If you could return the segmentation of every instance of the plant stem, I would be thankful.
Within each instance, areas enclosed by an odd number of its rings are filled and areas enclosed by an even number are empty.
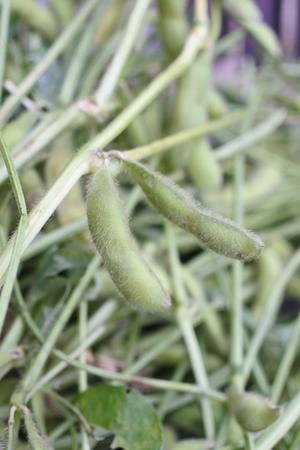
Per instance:
[[[79,306],[79,340],[81,345],[83,343],[87,336],[88,307],[87,300],[83,300]],[[88,387],[88,380],[86,371],[80,370],[79,373],[79,392],[85,391]],[[81,444],[82,450],[90,450],[90,447],[87,433],[83,427],[81,427]],[[81,352],[79,361],[82,363],[85,363],[85,352]]]
[[[168,390],[172,390],[180,392],[188,392],[208,398],[214,399],[220,402],[226,402],[227,399],[226,395],[218,391],[211,389],[204,389],[192,384],[177,382],[170,382],[172,381],[137,376],[133,376],[111,371],[105,370],[92,365],[80,363],[71,358],[60,351],[56,351],[60,354],[60,358],[65,361],[68,365],[85,371],[100,378],[127,383],[137,383],[157,389]],[[31,398],[31,391],[29,395]]]
[[[80,80],[80,77],[83,71],[90,52],[92,41],[96,28],[98,24],[100,15],[104,13],[108,5],[107,2],[100,2],[95,9],[92,19],[90,21],[88,26],[81,37],[77,47],[76,47],[64,79],[59,97],[60,103],[68,105],[73,99]]]
[[[96,92],[95,96],[97,103],[100,107],[106,104],[116,87],[120,77],[123,68],[129,56],[136,41],[145,15],[151,0],[137,0],[133,10],[130,15],[126,29],[123,37],[121,37],[121,43],[114,56]]]
[[[299,266],[300,264],[300,247],[287,264],[269,296],[264,310],[262,313],[260,320],[250,343],[249,349],[246,356],[243,367],[243,372],[244,383],[245,385],[251,372],[255,359],[264,340],[275,319],[282,300],[282,296],[284,292],[286,285]]]
[[[15,417],[17,409],[14,405],[10,408],[9,420],[8,427],[8,435],[7,450],[13,450],[16,448],[16,444],[15,421]]]
[[[95,256],[92,260],[86,270],[77,287],[76,287],[66,303],[63,310],[58,318],[46,340],[35,359],[33,361],[22,381],[20,390],[15,393],[14,400],[17,404],[22,403],[28,391],[32,389],[40,375],[49,355],[53,348],[58,338],[82,297],[89,284],[98,268],[100,260],[98,256]]]
[[[175,309],[175,314],[185,342],[191,363],[194,375],[198,386],[205,390],[209,388],[208,378],[207,376],[202,354],[187,308],[187,299],[181,273],[181,269],[177,251],[176,241],[172,225],[166,223],[166,232],[169,251],[169,255],[176,300],[178,303]],[[203,415],[203,420],[206,436],[209,439],[214,439],[215,427],[212,407],[210,402],[206,399],[202,399],[201,404]]]
[[[203,34],[196,28],[191,33],[182,52],[175,61],[168,66],[168,68],[153,80],[144,91],[109,124],[102,132],[97,135],[83,147],[66,168],[58,179],[41,201],[32,211],[29,215],[28,227],[26,228],[22,251],[23,253],[46,222],[80,177],[89,170],[89,154],[94,149],[103,148],[122,132],[138,114],[140,114],[169,84],[183,73],[190,65],[203,44]],[[0,259],[0,287],[3,282],[3,277],[6,272],[12,248],[12,240],[7,245]]]
[[[64,50],[71,42],[76,34],[77,34],[92,11],[97,3],[97,0],[90,0],[84,5],[79,13],[75,15],[74,19],[63,32],[50,48],[43,58],[33,69],[22,82],[13,95],[10,96],[4,103],[0,110],[0,125],[3,125],[10,117],[22,99],[30,90],[52,63]]]
[[[300,418],[300,393],[299,391],[293,399],[287,406],[284,412],[276,422],[272,425],[264,432],[263,432],[255,442],[255,450],[270,450],[274,449],[277,444],[288,432]]]
[[[226,159],[244,151],[253,146],[258,142],[264,139],[271,134],[280,126],[281,126],[285,119],[287,114],[285,110],[281,109],[276,111],[265,121],[230,142],[225,144],[217,149],[215,153],[215,159],[220,160]]]
[[[10,18],[11,0],[2,0],[1,9],[0,35],[0,105],[2,100],[4,77],[6,60],[7,50],[7,46],[9,31]]]
[[[185,143],[197,137],[205,136],[211,133],[216,132],[223,128],[233,125],[239,122],[243,119],[243,110],[233,111],[220,119],[208,122],[196,127],[173,134],[153,142],[124,152],[127,159],[138,160],[143,159],[174,147]]]
[[[300,331],[300,315],[299,313],[292,330],[291,334],[287,343],[285,351],[282,357],[278,368],[276,374],[271,391],[271,398],[274,403],[278,403],[284,389],[286,381],[287,381],[294,361],[298,351],[299,351]]]

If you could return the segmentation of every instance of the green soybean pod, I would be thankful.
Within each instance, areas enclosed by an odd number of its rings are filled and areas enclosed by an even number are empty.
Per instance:
[[[187,21],[185,15],[185,0],[158,0],[159,16],[159,26],[163,43],[168,53],[172,57],[176,57],[182,49],[186,39],[188,31]]]
[[[205,208],[199,204],[181,188],[173,184],[167,177],[152,171],[140,163],[126,159],[120,155],[123,160],[124,166],[140,186],[151,204],[163,215],[179,227],[197,237],[203,247],[206,247],[218,253],[231,258],[240,259],[247,261],[257,258],[263,246],[263,244],[259,237],[249,230],[240,227],[235,223]]]
[[[262,22],[258,21],[245,21],[244,25],[247,30],[256,41],[267,53],[274,58],[279,58],[282,54],[280,44],[275,33],[269,26]]]
[[[230,407],[237,421],[244,430],[250,432],[257,432],[266,428],[278,419],[280,412],[280,407],[274,404],[268,399],[256,393],[250,392],[244,392],[240,393],[230,390],[228,399]]]
[[[65,167],[74,155],[74,147],[71,133],[65,133],[56,140],[51,147],[45,165],[45,176],[48,187],[49,187],[54,183]],[[58,207],[57,210],[57,216],[60,224],[63,225],[67,224],[85,216],[85,205],[81,188],[79,181],[70,191]]]
[[[220,167],[218,163],[215,159],[213,153],[210,143],[208,139],[203,138],[196,140],[188,158],[188,164],[187,166],[188,172],[193,181],[195,185],[201,189],[214,189],[218,188],[221,184],[222,180],[222,175]]]
[[[121,203],[115,183],[105,160],[102,166],[95,174],[88,188],[87,203],[87,213],[90,232],[96,247],[103,259],[106,267],[113,281],[130,306],[134,308],[151,312],[162,312],[171,306],[171,298],[163,288],[159,280],[149,267],[141,256],[129,229],[128,223],[124,216]]]
[[[276,281],[282,272],[283,268],[283,262],[278,253],[272,246],[268,246],[262,253],[257,265],[257,279],[258,283],[256,296],[255,298],[255,302],[252,313],[255,319],[259,320],[265,308],[266,303]]]
[[[198,126],[206,120],[207,113],[208,93],[210,89],[211,77],[211,55],[209,51],[201,53],[196,59],[192,66],[178,82],[174,108],[173,125],[176,130],[186,129]],[[184,152],[181,148],[176,147],[170,154],[172,168],[181,167],[186,164],[189,174],[198,188],[203,189],[210,189],[217,188],[221,184],[222,176],[220,166],[213,156],[208,139],[200,137],[193,140],[185,146]]]

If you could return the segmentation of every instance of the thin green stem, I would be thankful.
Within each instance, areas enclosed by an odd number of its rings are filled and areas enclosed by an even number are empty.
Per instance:
[[[187,299],[181,273],[181,269],[177,249],[174,231],[171,224],[166,223],[166,233],[169,251],[170,262],[174,287],[175,295],[178,304],[175,309],[176,317],[186,345],[195,378],[198,386],[203,389],[209,389],[209,384],[202,353],[192,323],[187,307]],[[212,406],[208,399],[201,399],[201,405],[203,413],[203,420],[205,431],[207,438],[214,439],[215,427]]]
[[[243,367],[243,373],[244,383],[245,385],[250,374],[257,355],[266,336],[274,322],[281,303],[283,294],[287,284],[290,279],[300,265],[300,249],[298,249],[284,269],[268,298],[264,311],[262,313],[260,320],[250,343],[249,349],[246,356]]]
[[[85,300],[80,303],[79,308],[79,340],[81,345],[83,343],[87,336],[88,307],[88,302]],[[80,370],[79,373],[79,392],[85,391],[88,387],[88,379],[86,371]],[[90,448],[88,436],[84,428],[82,426],[81,433],[81,444],[82,450],[90,450]],[[81,352],[79,361],[82,363],[85,363],[85,352]]]
[[[20,215],[27,215],[27,209],[25,199],[20,181],[10,154],[4,142],[0,132],[0,151],[6,167],[12,187],[15,198]]]
[[[277,128],[281,126],[285,119],[287,114],[285,110],[280,109],[274,112],[266,121],[262,122],[258,125],[230,142],[225,144],[217,149],[215,153],[215,157],[217,160],[221,160],[229,158],[239,153],[243,152],[247,150],[265,138],[273,133]]]
[[[80,80],[80,77],[83,71],[91,49],[92,40],[97,26],[99,22],[99,18],[105,11],[108,5],[108,2],[101,2],[95,9],[93,16],[85,30],[74,52],[63,82],[59,98],[62,104],[69,104],[73,99]]]
[[[37,136],[28,144],[26,141],[23,145],[18,147],[13,153],[13,160],[16,168],[18,169],[24,166],[28,162],[38,155],[38,153],[42,150],[58,136],[63,131],[76,124],[82,117],[82,113],[76,104],[71,106],[62,113],[49,124],[47,119],[45,124],[45,128],[42,128]],[[8,175],[7,171],[5,167],[0,167],[0,184],[6,180]]]
[[[236,385],[238,389],[242,390],[243,385],[242,381],[241,372],[243,360],[243,319],[242,313],[243,309],[242,298],[243,270],[243,264],[239,261],[233,261],[233,287],[231,311],[232,328],[231,333],[231,362],[233,373],[233,381]],[[244,180],[244,159],[242,155],[235,156],[234,167],[234,220],[242,226],[243,214],[243,197],[242,199]]]
[[[171,149],[171,148],[188,142],[196,137],[202,137],[218,131],[224,128],[240,122],[243,118],[244,109],[227,113],[228,114],[220,119],[208,122],[196,127],[173,134],[153,142],[124,152],[127,159],[138,160],[143,159],[161,152]]]
[[[36,256],[41,253],[54,244],[58,244],[67,240],[78,234],[87,228],[87,218],[82,218],[68,224],[60,227],[52,231],[45,233],[36,239],[28,248],[25,252],[22,259],[24,261]]]
[[[21,394],[21,404],[27,393],[35,384],[41,373],[50,353],[52,350],[58,338],[82,297],[99,266],[100,259],[97,255],[91,261],[79,283],[67,301],[58,319],[54,325],[51,331],[36,357],[33,361],[22,381],[20,392],[16,392],[16,401],[18,404]]]
[[[299,350],[300,334],[300,314],[298,314],[298,317],[293,328],[289,339],[286,344],[286,348],[284,353],[282,357],[278,368],[276,374],[272,387],[271,392],[271,398],[274,403],[278,403],[282,394],[286,383],[290,374],[291,368]]]
[[[9,420],[8,427],[8,433],[7,450],[13,450],[17,447],[15,447],[16,443],[15,422],[15,417],[17,409],[14,405],[10,408]]]
[[[69,365],[78,369],[83,370],[92,375],[94,375],[100,378],[107,379],[113,381],[119,381],[125,383],[139,383],[157,389],[168,390],[172,390],[180,392],[192,393],[200,396],[204,398],[210,398],[220,402],[226,402],[227,398],[226,395],[218,391],[211,389],[205,389],[192,384],[179,382],[170,382],[172,381],[137,376],[133,376],[111,371],[106,370],[87,364],[81,363],[69,357],[62,352],[58,351],[60,354],[60,358],[66,362]]]
[[[15,235],[15,239],[11,256],[4,285],[0,295],[0,336],[2,333],[4,324],[14,284],[17,276],[17,272],[21,257],[22,244],[24,237],[25,229],[27,225],[27,216],[21,215],[18,226],[17,231]]]
[[[7,51],[8,45],[7,47],[9,32],[10,18],[11,0],[2,0],[1,7],[1,11],[0,34],[0,103],[1,105],[2,98],[4,78],[6,59]]]
[[[272,425],[264,432],[263,432],[255,442],[255,450],[271,450],[275,448],[275,447],[294,425],[298,421],[300,417],[300,391],[287,406],[284,412],[276,422]]]
[[[123,68],[128,58],[137,39],[145,15],[151,0],[137,0],[133,10],[130,15],[124,35],[121,39],[120,45],[117,50],[96,92],[95,97],[98,105],[101,106],[106,104],[116,87],[120,77]]]
[[[83,6],[81,10],[63,32],[50,48],[43,58],[33,69],[22,82],[16,90],[4,103],[0,111],[0,125],[3,125],[10,117],[22,99],[30,90],[52,63],[64,50],[72,41],[83,25],[86,20],[97,4],[97,0],[90,0]]]

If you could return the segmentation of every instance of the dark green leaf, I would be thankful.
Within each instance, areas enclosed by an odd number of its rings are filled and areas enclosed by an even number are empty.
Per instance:
[[[160,450],[162,445],[162,438],[160,424],[157,414],[152,407],[143,396],[133,389],[127,392],[125,387],[121,386],[98,385],[81,394],[78,401],[79,407],[82,413],[92,426],[100,426],[111,432],[115,433],[116,437],[113,443],[113,448],[122,448],[125,450]]]

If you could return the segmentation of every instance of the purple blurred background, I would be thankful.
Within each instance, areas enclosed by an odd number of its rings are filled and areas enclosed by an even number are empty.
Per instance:
[[[284,57],[285,60],[291,60],[297,58],[300,54],[300,0],[256,0],[256,2],[260,7],[263,14],[264,21],[272,27],[280,39],[282,45]],[[226,19],[224,21],[224,33],[228,32],[232,28],[232,24],[230,20]],[[253,44],[249,41],[246,46],[246,52],[255,52]]]

